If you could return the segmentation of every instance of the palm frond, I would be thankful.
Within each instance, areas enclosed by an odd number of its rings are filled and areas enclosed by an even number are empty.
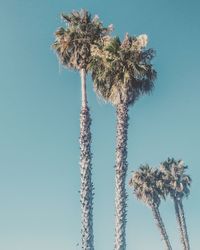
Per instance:
[[[92,59],[91,52],[91,47],[96,44],[102,43],[102,39],[106,36],[111,32],[111,26],[107,27],[103,27],[102,22],[96,17],[92,18],[91,14],[86,10],[81,10],[79,11],[74,11],[68,14],[62,14],[61,16],[64,21],[67,25],[66,29],[62,27],[55,32],[55,41],[52,46],[57,54],[60,61],[65,67],[72,68],[78,70],[82,68],[89,70]]]
[[[153,66],[150,62],[154,55],[154,51],[152,49],[144,50],[145,41],[145,36],[141,37],[132,37],[126,34],[125,38],[122,43],[118,37],[110,38],[100,47],[98,46],[94,47],[92,55],[94,64],[91,64],[92,76],[95,85],[101,88],[97,91],[105,100],[110,102],[114,105],[127,102],[129,104],[133,104],[137,100],[140,95],[147,93],[151,93],[154,86],[154,81],[156,78],[156,72],[153,68]],[[107,83],[108,80],[107,75],[111,76],[109,79],[109,83]],[[110,89],[106,90],[105,89],[107,85]],[[110,94],[107,93],[110,91]]]
[[[141,165],[137,171],[133,172],[133,174],[131,180],[130,179],[129,184],[132,188],[133,186],[134,193],[138,199],[142,201],[146,204],[150,206],[154,205],[158,207],[160,203],[160,196],[164,197],[164,194],[158,184],[160,180],[158,178],[158,170],[156,169],[151,168],[148,164],[145,165]]]
[[[176,198],[181,199],[184,197],[188,197],[188,196],[190,192],[190,186],[192,181],[189,175],[185,174],[185,172],[188,167],[189,166],[186,166],[182,160],[177,160],[177,161],[173,158],[168,158],[168,159],[160,164],[160,172],[162,173],[164,184],[165,182],[165,187],[172,198]]]

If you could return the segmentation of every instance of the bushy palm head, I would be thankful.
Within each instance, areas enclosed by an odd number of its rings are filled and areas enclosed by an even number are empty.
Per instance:
[[[190,192],[191,179],[189,175],[185,174],[185,172],[188,167],[189,166],[186,166],[182,160],[177,160],[177,161],[173,158],[168,158],[168,159],[160,164],[160,171],[162,178],[162,180],[166,194],[169,193],[172,198],[182,199],[184,197],[188,197],[188,196]]]
[[[93,58],[92,67],[92,76],[97,94],[105,100],[110,102],[115,105],[122,103],[133,104],[138,97],[142,94],[151,92],[154,85],[154,81],[156,76],[156,73],[152,66],[151,61],[154,56],[154,50],[151,49],[145,50],[147,43],[147,35],[141,35],[137,37],[131,37],[127,33],[122,43],[118,37],[112,38],[108,36],[104,37],[102,46],[92,46],[92,53]]]
[[[52,47],[56,52],[58,56],[60,61],[65,67],[72,68],[78,70],[82,68],[88,70],[91,59],[91,45],[97,43],[112,30],[111,24],[108,28],[104,28],[102,23],[99,19],[98,16],[94,16],[94,18],[92,18],[88,11],[84,10],[80,11],[74,11],[69,14],[62,14],[62,18],[66,24],[67,28],[60,27],[55,33],[55,41]]]
[[[146,204],[150,206],[155,205],[158,207],[160,203],[161,199],[160,200],[161,195],[163,198],[164,196],[163,190],[158,187],[159,177],[159,171],[150,167],[146,164],[147,165],[141,165],[139,169],[139,170],[134,172],[129,184],[134,190],[134,192],[137,198],[142,201]]]

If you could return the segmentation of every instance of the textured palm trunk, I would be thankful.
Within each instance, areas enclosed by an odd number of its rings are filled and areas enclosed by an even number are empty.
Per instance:
[[[182,245],[183,245],[183,249],[186,250],[187,250],[186,243],[185,245],[184,233],[182,227],[181,219],[179,209],[178,201],[174,198],[173,201],[174,199],[174,204],[176,217],[179,231]]]
[[[154,218],[158,228],[161,234],[162,239],[163,239],[165,244],[165,248],[168,250],[172,250],[172,249],[167,233],[162,219],[159,211],[158,207],[154,205],[151,206]]]
[[[125,184],[126,186],[126,178],[128,165],[127,162],[127,143],[128,121],[128,104],[119,104],[117,107],[117,134],[116,151],[116,155],[115,178],[115,239],[114,250],[126,250],[126,226],[127,218],[126,220],[127,210],[127,194]]]
[[[181,223],[183,234],[184,239],[186,248],[184,249],[189,250],[190,250],[189,238],[188,236],[186,223],[184,211],[183,207],[182,200],[178,200],[177,203],[178,201],[179,214],[181,222]]]
[[[92,156],[91,151],[91,134],[90,130],[91,120],[89,110],[87,106],[86,89],[86,73],[83,68],[80,73],[81,75],[82,100],[82,104],[80,116],[80,161],[81,183],[80,197],[81,207],[81,213],[82,226],[81,230],[82,242],[82,250],[94,250],[93,224],[93,194],[92,171],[92,167],[91,160]]]

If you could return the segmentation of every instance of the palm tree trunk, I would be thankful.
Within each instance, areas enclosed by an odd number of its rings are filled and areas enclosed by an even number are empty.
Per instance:
[[[162,219],[159,211],[158,207],[154,205],[151,206],[154,218],[159,229],[161,234],[161,236],[165,243],[165,246],[167,250],[171,250],[172,249],[167,233]]]
[[[183,246],[183,249],[186,250],[187,250],[186,243],[185,245],[184,233],[182,227],[181,219],[180,214],[178,202],[176,198],[172,199],[174,200],[174,204],[176,217],[178,225],[179,233],[180,231],[181,242]]]
[[[91,120],[89,110],[87,106],[86,91],[86,73],[83,68],[80,73],[81,73],[81,77],[82,99],[82,104],[80,116],[80,161],[81,183],[80,197],[81,207],[81,211],[82,215],[81,216],[82,226],[81,230],[82,242],[82,250],[94,250],[93,224],[93,194],[92,171],[92,167],[91,160],[92,156],[91,151],[91,134],[90,130]]]
[[[182,205],[182,200],[179,200],[178,203],[179,213],[181,222],[182,228],[183,233],[186,247],[185,249],[188,250],[190,250],[189,238],[188,236],[186,222],[184,212],[183,203]]]
[[[127,201],[127,194],[125,186],[128,165],[127,162],[127,143],[128,121],[128,104],[119,104],[117,107],[117,134],[116,151],[116,155],[115,178],[115,241],[114,250],[126,250],[126,235],[125,228],[126,230]]]
[[[86,108],[87,106],[87,102],[86,87],[86,73],[85,69],[81,69],[80,71],[81,79],[81,85],[82,101],[82,108]]]

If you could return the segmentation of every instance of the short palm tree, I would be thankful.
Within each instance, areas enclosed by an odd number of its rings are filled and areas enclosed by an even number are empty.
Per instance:
[[[164,197],[164,194],[160,186],[159,172],[157,169],[155,170],[151,168],[147,164],[145,165],[141,165],[139,169],[133,173],[131,180],[129,181],[129,185],[133,188],[134,192],[134,193],[139,200],[143,201],[146,205],[150,207],[153,213],[154,218],[159,229],[161,234],[162,239],[164,240],[166,249],[171,250],[171,246],[166,230],[159,211],[159,206],[161,201],[160,197]]]
[[[82,237],[82,249],[92,250],[94,249],[93,236],[93,193],[92,172],[91,157],[92,159],[91,150],[91,134],[90,130],[91,120],[89,110],[87,103],[86,86],[86,75],[90,66],[91,58],[91,46],[100,42],[104,36],[108,35],[111,30],[111,26],[104,28],[101,21],[99,20],[98,15],[91,19],[91,15],[85,9],[80,11],[74,11],[69,14],[63,14],[62,17],[67,26],[66,28],[60,27],[55,33],[55,41],[53,45],[53,48],[58,56],[60,62],[64,67],[75,70],[80,72],[81,78],[81,84],[82,100],[80,118],[80,160],[81,182],[81,188],[80,193],[81,199],[82,221],[82,227],[81,231]]]
[[[175,212],[179,229],[180,233],[181,240],[183,247],[184,250],[189,250],[190,248],[189,240],[188,236],[186,223],[183,205],[182,200],[184,197],[188,197],[190,190],[191,180],[190,176],[185,174],[185,170],[188,168],[181,159],[177,161],[173,158],[168,158],[168,159],[160,164],[160,171],[162,175],[162,179],[166,194],[169,194],[174,202]]]
[[[156,73],[152,66],[151,61],[154,55],[154,51],[152,49],[144,50],[147,43],[147,35],[141,35],[137,37],[131,37],[127,33],[122,43],[119,38],[104,37],[102,46],[93,46],[92,49],[93,60],[92,65],[92,75],[95,90],[98,96],[111,103],[116,107],[117,123],[117,140],[116,144],[115,187],[115,243],[114,250],[122,250],[126,249],[125,231],[126,227],[127,201],[127,194],[125,186],[128,165],[127,162],[127,150],[128,114],[128,109],[130,105],[134,104],[140,95],[151,92],[154,85],[154,80],[156,76]]]

